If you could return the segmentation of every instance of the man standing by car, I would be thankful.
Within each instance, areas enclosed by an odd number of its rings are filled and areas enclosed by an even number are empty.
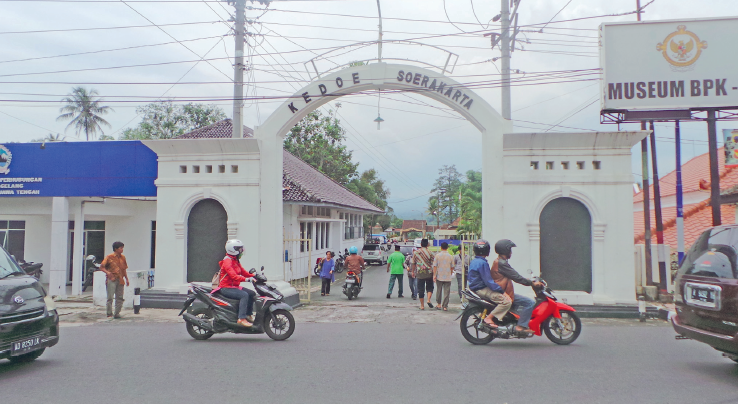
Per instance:
[[[398,290],[398,297],[403,298],[403,283],[404,265],[405,257],[400,251],[400,246],[396,244],[395,251],[387,258],[387,272],[390,272],[390,276],[387,297],[389,299],[394,288],[395,281],[399,281]]]
[[[129,280],[127,276],[127,262],[125,256],[123,255],[124,245],[121,241],[115,241],[112,246],[114,252],[105,257],[99,268],[106,274],[107,305],[106,305],[107,317],[119,318],[123,303],[124,285],[129,287]],[[112,302],[115,297],[115,312],[112,311]]]

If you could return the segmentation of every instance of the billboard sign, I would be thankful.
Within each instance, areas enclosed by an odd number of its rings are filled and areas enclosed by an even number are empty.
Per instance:
[[[738,130],[732,129],[723,129],[723,135],[724,139],[725,165],[727,167],[738,167]]]
[[[664,110],[738,106],[738,55],[735,51],[735,42],[738,37],[738,17],[726,18],[638,22],[630,23],[605,23],[600,26],[600,60],[602,71],[601,110]]]
[[[99,141],[97,142],[49,142],[44,144],[36,143],[10,143],[0,144],[0,197],[99,197],[156,196],[156,187],[154,183],[158,174],[157,155],[139,141]]]

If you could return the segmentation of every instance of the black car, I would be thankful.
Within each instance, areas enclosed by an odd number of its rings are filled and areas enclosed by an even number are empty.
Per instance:
[[[59,318],[53,302],[44,289],[38,279],[26,274],[4,249],[0,246],[0,359],[8,359],[12,362],[24,362],[33,361],[41,355],[46,348],[53,346],[58,342],[59,334]]]
[[[675,282],[676,315],[672,317],[672,326],[678,334],[707,344],[720,351],[727,357],[738,362],[738,225],[727,225],[709,228],[695,242],[681,264]]]

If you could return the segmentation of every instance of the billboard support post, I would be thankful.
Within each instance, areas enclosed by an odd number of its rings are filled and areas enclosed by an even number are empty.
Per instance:
[[[661,205],[661,199],[657,159],[657,155],[654,124],[653,121],[649,121],[649,128],[651,132],[650,137],[653,171],[654,201],[654,205],[656,225],[656,237],[658,260],[660,287],[660,294],[665,295],[668,293],[666,273],[666,251],[664,251],[663,229],[663,225]]]
[[[685,247],[684,234],[683,208],[681,156],[680,121],[676,119],[675,124],[676,173],[676,206],[677,210],[676,214],[677,238],[678,263],[681,264],[684,254]]]
[[[717,226],[721,225],[720,201],[719,169],[718,165],[717,148],[716,112],[715,109],[708,109],[707,112],[708,138],[710,169],[712,217],[713,226]]]
[[[643,202],[645,235],[644,239],[645,247],[645,258],[646,280],[646,286],[653,286],[651,255],[651,238],[650,215],[650,197],[648,163],[648,139],[644,137],[641,141],[642,161]],[[641,124],[641,129],[645,131],[646,125],[644,120]]]

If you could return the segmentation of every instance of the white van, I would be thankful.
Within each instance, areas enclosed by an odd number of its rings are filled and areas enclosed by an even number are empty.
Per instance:
[[[416,238],[413,243],[414,247],[419,248],[421,248],[421,244],[422,238]]]

